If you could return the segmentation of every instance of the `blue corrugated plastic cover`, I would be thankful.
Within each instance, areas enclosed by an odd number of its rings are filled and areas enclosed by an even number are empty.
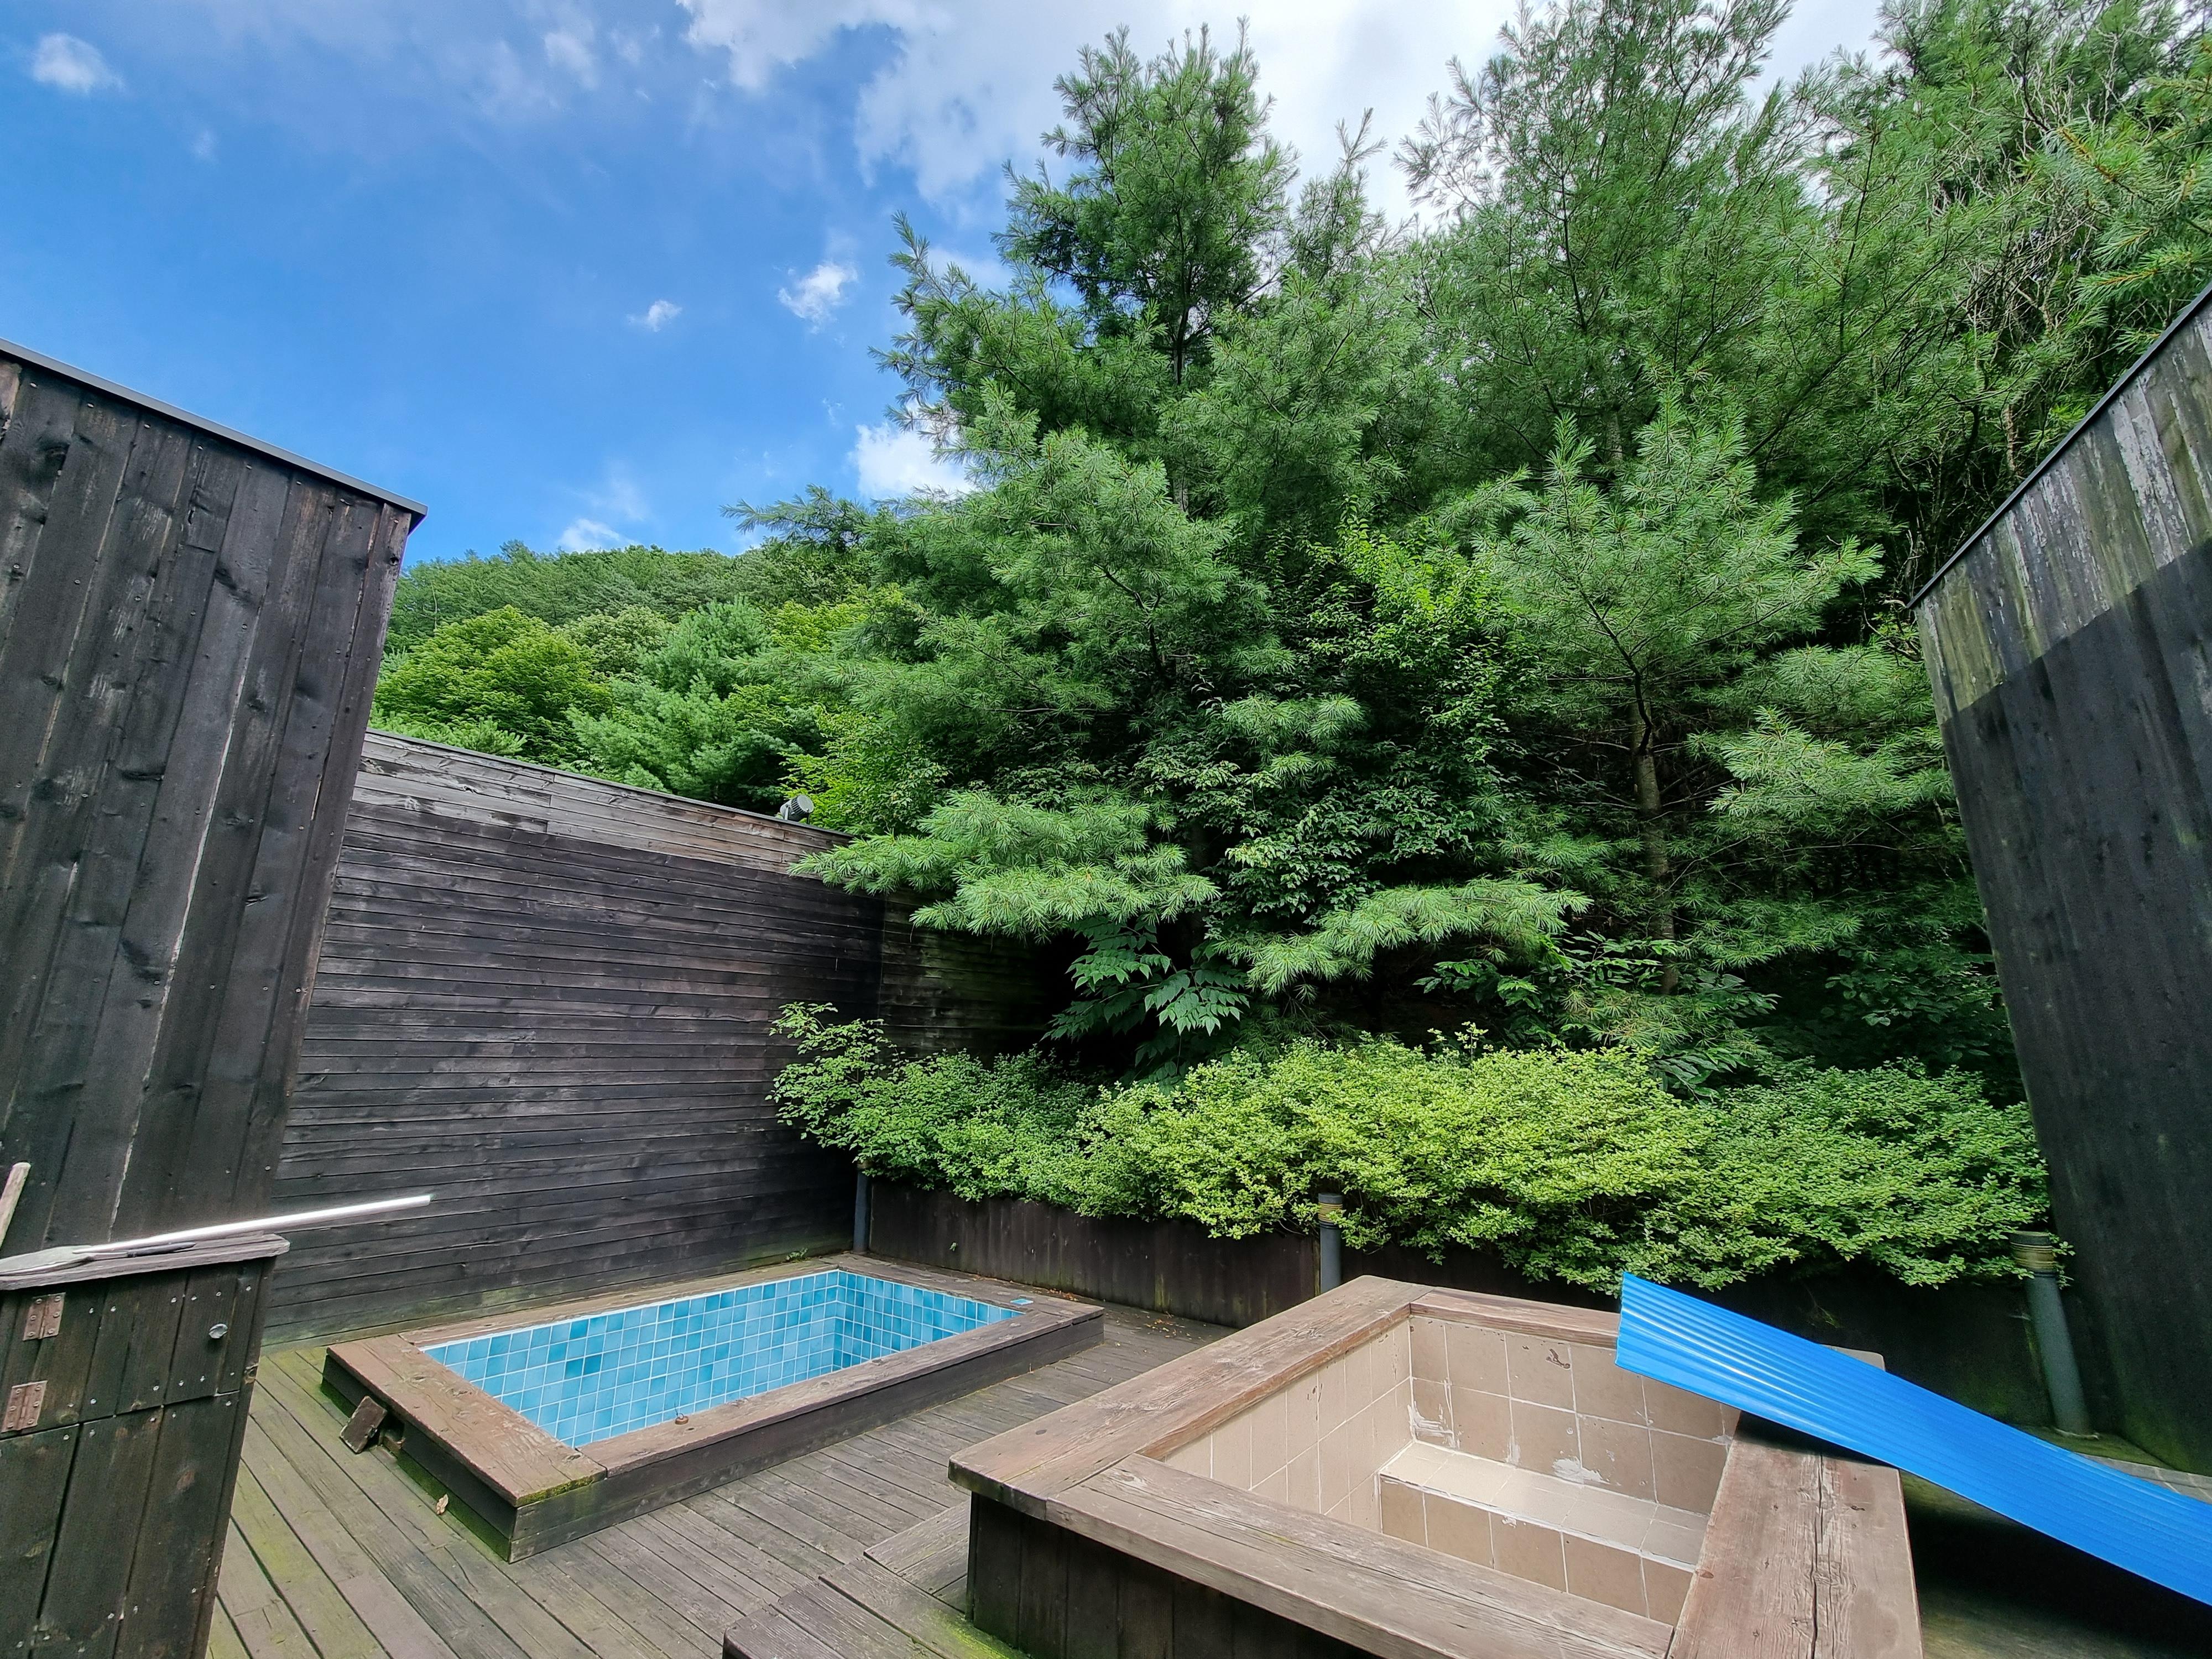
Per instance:
[[[1625,1279],[1617,1359],[1622,1368],[1694,1392],[1912,1473],[1972,1501],[2201,1601],[2212,1602],[2212,1507],[2008,1426],[1855,1358],[1630,1275]]]

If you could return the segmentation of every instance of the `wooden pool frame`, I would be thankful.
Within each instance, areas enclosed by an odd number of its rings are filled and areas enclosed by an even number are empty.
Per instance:
[[[972,1493],[968,1577],[972,1623],[1036,1659],[1139,1650],[1162,1659],[1224,1659],[1259,1652],[1319,1659],[1362,1653],[1412,1659],[1921,1659],[1923,1649],[1901,1488],[1897,1471],[1743,1420],[1729,1444],[1687,1601],[1671,1626],[1171,1468],[1164,1459],[1264,1398],[1417,1314],[1608,1349],[1618,1339],[1617,1315],[1366,1277],[957,1455],[952,1479]]]
[[[1059,1359],[1102,1340],[1101,1308],[1004,1282],[842,1253],[672,1285],[648,1287],[334,1345],[325,1357],[324,1381],[351,1406],[371,1395],[403,1426],[398,1437],[402,1451],[490,1528],[513,1561],[931,1404]],[[1014,1316],[775,1389],[574,1448],[431,1358],[423,1350],[447,1342],[750,1285],[841,1270],[1007,1308]]]

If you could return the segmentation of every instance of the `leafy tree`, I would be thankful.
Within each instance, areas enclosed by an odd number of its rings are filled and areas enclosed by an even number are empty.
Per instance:
[[[1218,54],[1207,33],[1146,64],[1130,47],[1126,28],[1109,37],[1103,48],[1082,47],[1079,70],[1055,81],[1071,121],[1044,136],[1047,148],[1081,165],[1057,187],[1042,167],[1031,177],[1014,176],[1005,250],[1022,264],[1070,284],[1079,295],[1091,336],[1155,337],[1176,386],[1204,359],[1216,316],[1248,307],[1270,276],[1266,262],[1285,215],[1293,160],[1265,131],[1267,107],[1257,94],[1257,64],[1241,27],[1236,49]]]
[[[1900,544],[1891,564],[1898,591],[1909,592],[2063,434],[2212,270],[2212,242],[2187,205],[2205,150],[2202,17],[2160,0],[1897,0],[1884,14],[1884,55],[1840,62],[1809,78],[1798,94],[1820,143],[1810,168],[1838,227],[1881,226],[1874,252],[1901,286],[1899,346],[1869,354],[1902,399],[1890,441],[1869,453],[1863,477],[1877,485]]]
[[[1783,0],[1569,0],[1506,31],[1504,51],[1476,75],[1453,65],[1453,89],[1401,151],[1410,180],[1424,199],[1456,213],[1458,226],[1424,251],[1422,276],[1448,332],[1473,345],[1456,379],[1470,449],[1486,465],[1528,465],[1547,457],[1557,421],[1570,418],[1618,466],[1669,388],[1700,373],[1735,380],[1761,369],[1760,328],[1790,286],[1776,271],[1813,216],[1796,168],[1790,106],[1778,92],[1755,100],[1751,85],[1785,9]]]
[[[1540,951],[1575,900],[1519,878],[1484,837],[1498,824],[1494,781],[1483,760],[1492,719],[1481,586],[1448,559],[1425,571],[1396,546],[1353,529],[1344,549],[1306,550],[1313,604],[1294,646],[1270,626],[1267,587],[1223,557],[1224,526],[1192,519],[1174,502],[1163,472],[1077,433],[1034,436],[1034,420],[1000,408],[977,431],[994,441],[991,490],[906,522],[882,567],[919,618],[905,650],[856,665],[846,689],[859,708],[901,724],[965,787],[920,821],[915,834],[855,842],[812,861],[831,880],[927,896],[925,923],[1036,938],[1071,932],[1083,941],[1060,1036],[1136,1032],[1146,1061],[1190,1054],[1241,1016],[1255,993],[1366,976],[1380,955],[1405,947],[1484,937],[1504,952]]]
[[[1081,51],[1077,70],[1055,80],[1067,119],[1043,137],[1045,147],[1076,165],[1058,184],[1042,163],[1033,175],[1010,174],[1009,221],[997,241],[1017,273],[1008,294],[988,295],[957,270],[938,270],[923,240],[901,219],[904,249],[896,261],[908,278],[897,302],[910,325],[883,360],[908,382],[908,414],[946,435],[982,415],[988,386],[1042,419],[1048,433],[1073,426],[1140,443],[1152,431],[1159,408],[1204,370],[1220,322],[1245,310],[1273,281],[1285,258],[1295,158],[1266,132],[1268,106],[1257,92],[1257,63],[1241,27],[1235,48],[1221,53],[1206,31],[1147,62],[1132,49],[1126,28]],[[1316,230],[1343,217],[1344,202],[1322,197],[1310,205]],[[1328,241],[1309,234],[1310,253]]]
[[[613,614],[636,606],[671,620],[698,606],[744,592],[745,561],[713,551],[675,553],[641,545],[609,551],[538,554],[520,541],[509,541],[495,557],[410,563],[402,574],[395,593],[386,650],[403,654],[420,646],[439,626],[507,607],[550,624],[561,625],[592,614]]]
[[[599,709],[578,708],[573,716],[574,742],[586,769],[618,781],[754,810],[771,810],[782,800],[789,757],[820,738],[818,712],[791,686],[775,623],[750,602],[732,599],[692,611],[661,634],[656,645],[635,658],[633,672],[611,681]]]
[[[422,645],[386,664],[380,678],[372,714],[383,728],[441,740],[471,737],[474,746],[535,760],[558,762],[574,754],[570,711],[597,709],[609,701],[607,684],[594,673],[592,653],[568,636],[509,605],[438,627]]]
[[[1680,816],[1666,765],[1724,690],[1776,645],[1807,637],[1844,585],[1872,576],[1875,560],[1850,543],[1804,555],[1796,546],[1787,500],[1760,500],[1740,430],[1698,430],[1674,408],[1664,405],[1609,493],[1586,477],[1595,446],[1563,420],[1545,486],[1509,531],[1486,535],[1480,549],[1514,613],[1544,682],[1539,715],[1623,758],[1613,797],[1628,800],[1641,853],[1644,909],[1652,937],[1670,944],[1676,937],[1676,821]],[[1499,514],[1511,498],[1496,490],[1478,497],[1474,510]]]
[[[672,624],[658,611],[644,605],[630,605],[611,613],[592,613],[562,625],[560,631],[583,648],[591,658],[594,672],[604,677],[636,672],[644,659],[665,641]]]

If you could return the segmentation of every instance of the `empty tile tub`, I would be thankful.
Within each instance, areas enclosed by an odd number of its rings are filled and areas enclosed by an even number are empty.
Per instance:
[[[1100,1340],[1103,1314],[1095,1306],[972,1277],[840,1255],[696,1284],[641,1301],[639,1293],[336,1345],[325,1358],[325,1380],[351,1404],[372,1397],[391,1418],[386,1437],[485,1522],[514,1559],[988,1382],[1049,1362]]]
[[[1614,1364],[1614,1315],[1366,1278],[957,1456],[953,1475],[970,1491],[970,1609],[975,1624],[1038,1659],[1116,1650],[1101,1628],[1165,1659],[1278,1652],[1312,1659],[1361,1653],[1458,1659],[1919,1659],[1920,1628],[1896,1472],[1762,1429],[1707,1399],[1638,1377]],[[1067,1588],[1058,1603],[1030,1597],[1027,1585],[1042,1573]]]

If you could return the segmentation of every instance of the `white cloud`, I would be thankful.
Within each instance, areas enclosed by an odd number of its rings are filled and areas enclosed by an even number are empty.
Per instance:
[[[588,20],[580,24],[550,31],[543,35],[542,45],[548,64],[571,75],[585,88],[598,85],[598,66],[592,43],[594,29]]]
[[[629,545],[633,538],[626,537],[610,526],[587,517],[578,517],[561,532],[555,540],[555,550],[561,551],[598,550]]]
[[[76,95],[88,95],[100,90],[120,88],[122,82],[97,47],[76,37],[63,33],[47,33],[38,41],[33,53],[30,73],[36,82]]]
[[[1036,155],[1039,134],[1062,118],[1053,77],[1073,67],[1078,51],[1126,21],[1139,52],[1154,55],[1204,21],[1215,22],[1217,45],[1235,38],[1224,9],[1196,0],[963,0],[958,6],[925,0],[830,0],[802,8],[783,0],[680,0],[692,16],[686,37],[695,47],[726,55],[730,82],[747,91],[763,88],[778,70],[823,52],[841,32],[880,27],[896,38],[896,54],[860,88],[854,110],[855,143],[864,167],[908,167],[924,196],[943,204],[962,194],[1009,159]],[[1374,108],[1376,135],[1393,143],[1417,125],[1429,94],[1446,86],[1445,62],[1456,55],[1473,66],[1490,56],[1516,0],[1259,0],[1249,9],[1263,90],[1277,100],[1273,128],[1316,171],[1334,163],[1339,120],[1356,126],[1364,110]],[[1873,27],[1878,0],[1814,0],[1791,16],[1775,58],[1777,69],[1790,71],[1842,44],[1863,45]],[[1379,204],[1395,214],[1407,206],[1397,170],[1378,158],[1370,175]]]
[[[1793,79],[1801,69],[1826,58],[1840,46],[1855,52],[1870,49],[1873,35],[1879,24],[1881,0],[1809,0],[1794,8],[1784,19],[1775,33],[1770,71],[1782,80]]]
[[[155,60],[240,107],[310,131],[319,145],[445,140],[455,117],[513,128],[627,120],[648,106],[706,110],[717,93],[699,75],[750,93],[771,87],[787,69],[857,44],[874,68],[776,88],[804,98],[774,106],[794,153],[813,153],[817,120],[871,174],[908,169],[921,194],[958,215],[950,229],[973,246],[975,228],[995,215],[994,172],[1004,159],[1027,165],[1041,131],[1061,118],[1051,80],[1073,66],[1078,49],[1125,21],[1139,52],[1154,54],[1204,21],[1233,36],[1235,15],[1249,12],[1278,132],[1315,168],[1334,159],[1334,125],[1375,106],[1376,134],[1392,143],[1412,129],[1453,54],[1479,64],[1516,0],[174,0],[129,9],[134,61]],[[1775,68],[1784,73],[1870,34],[1879,0],[1800,0],[1778,33]],[[84,74],[113,76],[95,49],[68,34],[51,34],[21,61],[36,73],[56,50],[52,70],[84,90]],[[1396,169],[1378,161],[1372,181],[1386,209],[1404,205]],[[815,176],[805,171],[789,186],[803,192]]]
[[[656,299],[642,313],[629,316],[627,319],[633,325],[657,333],[680,315],[683,308],[675,302],[664,299]]]
[[[509,41],[494,40],[483,52],[476,66],[474,95],[479,112],[495,119],[513,119],[545,112],[557,106],[550,84],[532,68]]]
[[[652,528],[652,507],[624,462],[612,459],[606,463],[601,482],[596,486],[579,486],[568,492],[572,506],[582,508],[553,540],[557,550],[585,550],[624,547],[641,541]]]
[[[788,288],[779,287],[776,297],[784,308],[817,328],[844,302],[846,288],[857,279],[858,271],[852,266],[826,258]]]
[[[234,109],[307,132],[317,148],[364,145],[387,155],[395,143],[450,143],[457,122],[524,130],[628,112],[639,77],[677,76],[696,82],[696,57],[636,15],[669,9],[663,0],[169,0],[129,7],[131,52]],[[639,73],[626,66],[642,44],[658,40],[657,56]],[[626,32],[601,19],[632,13]]]
[[[584,492],[583,498],[589,507],[612,518],[633,523],[650,517],[650,505],[624,465],[618,462],[609,464],[603,483],[598,490]]]
[[[1078,51],[1126,21],[1139,52],[1154,55],[1204,21],[1217,22],[1216,42],[1234,41],[1220,9],[1194,0],[1064,0],[1054,6],[1027,0],[969,0],[957,7],[908,0],[841,0],[803,9],[780,0],[682,0],[693,15],[687,37],[695,46],[726,52],[733,85],[757,90],[776,70],[824,50],[840,31],[881,26],[897,38],[896,55],[860,89],[854,114],[856,145],[864,165],[909,167],[926,197],[946,201],[1009,159],[1033,156],[1040,133],[1062,118],[1052,78],[1073,66]],[[1252,40],[1261,60],[1262,89],[1277,98],[1275,128],[1313,167],[1326,167],[1335,156],[1334,124],[1375,106],[1377,132],[1394,139],[1414,126],[1428,93],[1444,85],[1448,58],[1486,56],[1515,0],[1442,0],[1419,6],[1396,0],[1283,0],[1252,7]]]
[[[793,4],[791,0],[678,0],[692,17],[685,37],[697,46],[726,52],[732,83],[749,91],[763,88],[777,69],[793,65],[815,55],[841,30],[884,24],[901,32],[952,26],[954,15],[919,0],[822,0],[813,4]]]
[[[211,163],[216,160],[219,149],[217,137],[211,129],[202,128],[192,139],[189,147],[191,156],[204,163]]]
[[[872,500],[910,495],[919,490],[963,494],[975,487],[957,461],[938,457],[927,434],[888,422],[856,427],[856,443],[849,457],[862,498]]]

